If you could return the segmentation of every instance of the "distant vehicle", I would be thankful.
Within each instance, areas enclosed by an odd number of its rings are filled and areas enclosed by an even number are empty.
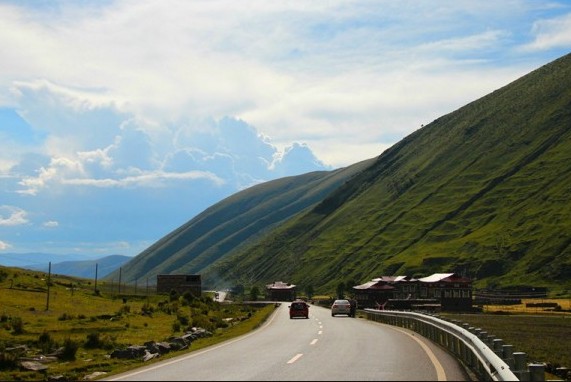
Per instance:
[[[294,300],[289,306],[289,315],[291,320],[295,317],[300,317],[308,319],[309,317],[309,306],[305,301],[301,300]]]
[[[351,316],[351,305],[349,301],[345,299],[338,299],[336,300],[335,300],[331,307],[331,315],[334,316],[338,314],[341,314]]]

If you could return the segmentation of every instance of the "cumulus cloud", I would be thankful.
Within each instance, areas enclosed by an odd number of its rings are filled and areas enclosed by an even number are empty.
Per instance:
[[[0,241],[0,250],[5,250],[10,248],[11,246],[7,243],[1,240]]]
[[[273,2],[252,0],[246,7],[236,1],[218,0],[204,2],[139,0],[26,2],[7,0],[0,2],[2,61],[0,84],[0,178],[4,205],[20,206],[21,210],[0,209],[4,228],[11,222],[28,223],[28,219],[60,228],[26,224],[38,231],[2,238],[16,246],[43,240],[65,247],[71,234],[92,252],[121,247],[111,243],[148,243],[171,230],[213,203],[241,189],[278,177],[345,166],[380,155],[384,150],[424,124],[502,86],[569,50],[571,31],[569,5],[563,2],[476,2],[464,0],[436,4],[432,1]],[[110,243],[98,249],[93,234]],[[537,54],[548,50],[549,56]]]
[[[546,50],[556,48],[568,48],[571,44],[571,13],[550,19],[544,19],[534,22],[531,31],[534,37],[532,42],[524,46],[524,49],[529,50]]]
[[[6,205],[2,205],[0,208],[0,226],[15,226],[22,225],[28,223],[27,212],[20,208],[12,206]]]

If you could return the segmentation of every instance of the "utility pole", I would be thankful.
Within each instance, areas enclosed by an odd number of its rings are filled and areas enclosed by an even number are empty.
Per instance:
[[[122,269],[120,266],[119,272],[120,270],[119,275],[118,290],[118,294],[121,294],[121,279],[122,273]]]
[[[47,281],[47,294],[46,311],[50,310],[49,309],[50,292],[51,276],[51,262],[49,262],[48,276]]]
[[[97,294],[97,286],[98,270],[98,265],[96,262],[95,269],[95,280],[94,293]]]

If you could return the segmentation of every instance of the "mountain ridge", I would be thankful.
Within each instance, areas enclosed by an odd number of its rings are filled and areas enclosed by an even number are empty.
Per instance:
[[[571,158],[567,154],[571,149],[569,126],[571,105],[570,78],[571,57],[567,55],[453,112],[443,116],[411,134],[381,154],[373,164],[327,197],[311,211],[273,237],[288,237],[287,242],[272,246],[262,243],[248,254],[238,254],[229,259],[234,273],[251,272],[261,278],[271,279],[279,274],[295,283],[325,282],[325,289],[334,290],[338,270],[342,269],[349,279],[363,281],[383,274],[404,273],[421,274],[449,270],[470,274],[475,280],[488,279],[481,286],[534,282],[540,284],[562,282],[560,289],[569,290],[569,241],[565,234],[568,225],[562,220],[550,230],[544,229],[542,233],[560,243],[557,249],[544,249],[551,240],[538,238],[530,242],[522,237],[529,233],[527,228],[518,230],[505,219],[504,207],[519,207],[531,197],[539,197],[550,187],[561,202],[557,205],[569,216],[568,186],[564,180],[569,178]],[[262,263],[262,252],[271,253],[276,263],[286,262],[287,251],[302,254],[294,260],[305,269],[312,269],[311,273],[300,270],[289,272],[284,268],[275,272],[257,273],[257,264]],[[549,163],[552,175],[541,188],[526,184],[526,177],[540,181]],[[541,268],[525,253],[533,250],[550,253],[537,257],[547,261]],[[212,273],[224,274],[231,268],[218,263]],[[539,199],[536,206],[526,206],[538,217],[543,203]],[[319,269],[325,255],[331,272]],[[518,188],[524,185],[533,192],[519,195]],[[510,270],[511,266],[520,270],[517,276]],[[498,189],[509,187],[511,194],[504,189],[498,196]],[[303,231],[299,226],[310,230],[301,234],[291,233]],[[523,273],[520,261],[528,264]],[[335,242],[334,248],[324,241]],[[562,235],[564,240],[557,240],[556,235]],[[317,239],[304,240],[311,235]],[[354,224],[360,220],[367,224]],[[457,243],[451,248],[451,240]]]
[[[413,276],[452,271],[472,277],[477,287],[497,287],[519,285],[549,286],[558,293],[569,293],[571,274],[571,183],[571,130],[571,58],[568,54],[418,129],[376,157],[344,169],[344,178],[335,172],[310,173],[266,183],[229,197],[165,237],[128,263],[134,266],[130,277],[154,276],[158,273],[202,273],[204,282],[209,285],[264,284],[279,280],[307,286],[324,293],[333,292],[340,281],[355,285],[381,275],[407,274]],[[277,212],[289,203],[287,185],[294,188],[298,198],[319,185],[319,192],[282,216]],[[248,210],[248,203],[265,199],[273,201],[269,204],[257,203],[255,213]],[[326,188],[321,181],[336,174],[340,177]],[[270,216],[269,224],[255,225]],[[248,225],[259,230],[243,231]],[[201,242],[207,246],[194,252]]]

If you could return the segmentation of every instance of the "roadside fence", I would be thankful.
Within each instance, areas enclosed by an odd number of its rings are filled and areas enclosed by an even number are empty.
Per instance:
[[[442,346],[457,357],[460,362],[477,376],[478,380],[495,381],[545,381],[545,364],[527,364],[527,354],[522,352],[515,352],[512,345],[504,344],[503,340],[491,335],[479,328],[472,327],[465,323],[444,320],[436,316],[413,312],[370,309],[364,309],[367,319],[391,325],[405,328],[416,332]]]

